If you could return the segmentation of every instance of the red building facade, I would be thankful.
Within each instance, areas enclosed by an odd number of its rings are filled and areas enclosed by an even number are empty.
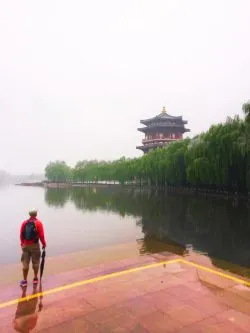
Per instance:
[[[146,126],[138,129],[138,131],[142,132],[146,135],[142,141],[142,145],[135,148],[142,150],[145,153],[152,149],[158,148],[159,147],[163,147],[167,145],[171,142],[183,139],[183,133],[191,131],[185,127],[188,121],[183,120],[181,116],[172,116],[167,113],[164,106],[162,112],[158,115],[152,118],[140,121],[141,125],[142,124]]]

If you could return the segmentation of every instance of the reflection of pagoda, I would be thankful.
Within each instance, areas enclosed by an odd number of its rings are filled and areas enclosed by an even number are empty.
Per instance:
[[[183,139],[183,133],[191,131],[185,128],[185,124],[187,124],[187,121],[183,121],[182,116],[172,116],[167,113],[164,106],[162,112],[158,115],[152,118],[140,121],[140,123],[146,125],[146,127],[138,128],[138,131],[145,133],[145,137],[142,141],[143,145],[141,146],[137,146],[136,148],[141,150],[145,153],[152,149],[165,146],[169,143],[175,141]]]

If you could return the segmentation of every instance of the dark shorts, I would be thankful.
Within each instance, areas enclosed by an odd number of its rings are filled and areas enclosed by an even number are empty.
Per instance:
[[[38,268],[39,268],[40,262],[41,253],[39,244],[31,244],[33,245],[28,245],[22,248],[22,252],[21,261],[23,265],[23,269],[28,269],[29,267],[30,261],[32,261],[32,265],[33,269]]]

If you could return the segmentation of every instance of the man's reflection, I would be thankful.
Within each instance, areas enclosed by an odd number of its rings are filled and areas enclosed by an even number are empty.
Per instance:
[[[43,305],[42,304],[42,296],[38,297],[33,297],[29,298],[26,294],[27,290],[27,287],[23,287],[25,288],[22,288],[22,294],[21,298],[23,298],[27,297],[28,298],[27,299],[20,301],[19,301],[15,315],[15,319],[13,321],[13,326],[16,331],[23,333],[28,333],[32,331],[36,326],[38,318],[38,314],[42,309]],[[35,287],[33,290],[32,296],[38,293],[42,293],[42,287],[41,284],[38,291]]]

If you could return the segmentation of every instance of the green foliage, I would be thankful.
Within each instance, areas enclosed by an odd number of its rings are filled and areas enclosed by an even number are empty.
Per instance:
[[[45,174],[46,178],[50,181],[57,182],[66,182],[71,180],[72,178],[72,172],[70,167],[63,161],[54,161],[56,162],[51,162],[46,166],[45,170]]]
[[[136,184],[148,184],[152,186],[187,186],[203,188],[210,188],[214,190],[225,190],[244,193],[250,192],[250,103],[244,103],[243,108],[245,117],[244,121],[237,116],[233,118],[228,118],[224,124],[213,125],[208,131],[197,136],[192,139],[187,139],[169,144],[167,147],[153,150],[147,154],[139,158],[128,159],[124,157],[111,162],[94,160],[90,161],[79,161],[72,171],[65,162],[57,161],[49,164],[46,168],[46,176],[49,180],[58,181],[64,181],[72,179],[76,182],[117,182],[121,184],[135,183]]]
[[[250,120],[250,101],[249,101],[245,103],[244,103],[242,107],[242,109],[245,115],[246,119],[246,120],[249,124]]]

